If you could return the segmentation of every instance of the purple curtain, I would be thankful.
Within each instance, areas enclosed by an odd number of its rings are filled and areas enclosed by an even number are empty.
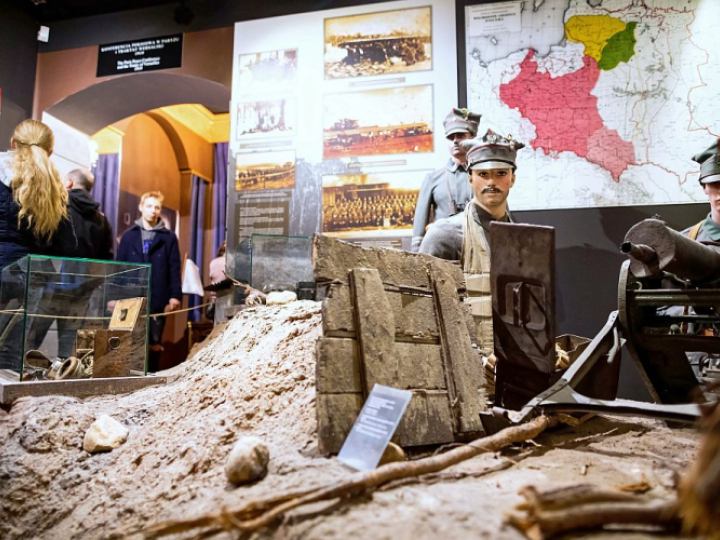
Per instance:
[[[200,270],[202,276],[203,262],[204,234],[205,212],[205,204],[207,185],[205,180],[193,174],[191,180],[192,187],[191,202],[191,238],[189,258],[197,265]],[[202,297],[192,294],[188,296],[188,308],[202,304]],[[201,319],[201,309],[196,309],[188,312],[188,321],[197,322]]]
[[[100,205],[100,209],[106,216],[112,228],[114,235],[117,231],[117,216],[119,185],[119,154],[99,154],[97,164],[92,168],[92,172],[95,178],[95,183],[92,192],[92,196]]]
[[[226,225],[227,191],[228,151],[228,143],[214,143],[214,168],[213,191],[213,208],[212,212],[213,220],[212,224],[213,236],[213,242],[212,251],[214,257],[219,248],[226,239]]]

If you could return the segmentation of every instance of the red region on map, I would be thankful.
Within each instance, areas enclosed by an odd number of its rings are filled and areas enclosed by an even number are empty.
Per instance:
[[[584,67],[575,72],[554,78],[547,72],[539,72],[533,51],[529,51],[522,63],[519,75],[509,82],[500,86],[500,99],[510,107],[517,108],[524,117],[533,123],[536,129],[536,138],[531,142],[533,149],[541,149],[544,153],[569,151],[608,170],[616,182],[620,175],[635,158],[632,144],[621,139],[617,131],[608,129],[603,123],[597,108],[597,98],[591,93],[597,82],[600,73],[596,61],[590,56],[584,56]]]

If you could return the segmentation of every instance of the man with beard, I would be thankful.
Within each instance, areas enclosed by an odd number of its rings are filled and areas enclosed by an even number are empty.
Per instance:
[[[448,217],[463,211],[467,203],[472,197],[472,192],[468,179],[465,151],[461,143],[476,136],[480,119],[480,115],[464,109],[453,108],[443,122],[446,137],[450,142],[450,159],[444,167],[428,174],[423,181],[418,197],[414,218],[411,252],[417,252],[429,224],[436,220]]]
[[[492,321],[492,304],[490,284],[490,259],[489,228],[492,221],[513,222],[506,203],[509,193],[515,182],[516,154],[525,145],[509,137],[503,137],[489,130],[483,137],[465,141],[463,145],[467,151],[467,162],[471,175],[469,181],[474,195],[471,204],[467,205],[463,213],[438,221],[430,227],[421,244],[419,252],[450,260],[461,261],[469,297],[467,302],[475,320],[477,342],[485,354],[489,354],[493,346]]]

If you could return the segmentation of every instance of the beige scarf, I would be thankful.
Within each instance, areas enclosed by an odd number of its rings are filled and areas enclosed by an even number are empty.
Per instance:
[[[476,327],[476,339],[482,353],[487,355],[491,353],[493,349],[492,305],[490,278],[490,251],[488,241],[482,228],[475,220],[473,214],[474,202],[469,202],[464,212],[462,253],[461,259],[468,295],[467,303],[470,308]]]

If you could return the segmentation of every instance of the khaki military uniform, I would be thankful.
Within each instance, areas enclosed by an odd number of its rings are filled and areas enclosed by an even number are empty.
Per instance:
[[[412,245],[411,252],[417,252],[428,227],[430,223],[462,212],[473,195],[467,172],[462,166],[450,159],[445,167],[428,174],[423,181],[418,197],[414,218]]]
[[[487,356],[493,350],[492,303],[490,280],[490,266],[489,223],[494,219],[475,204],[468,204],[463,213],[436,222],[429,229],[421,244],[420,252],[448,260],[461,261],[468,292],[468,303],[475,322],[477,343],[483,354]],[[511,215],[507,213],[500,221],[513,222]]]

